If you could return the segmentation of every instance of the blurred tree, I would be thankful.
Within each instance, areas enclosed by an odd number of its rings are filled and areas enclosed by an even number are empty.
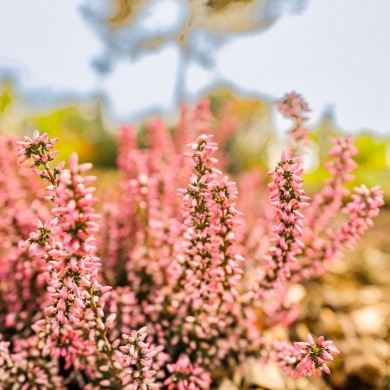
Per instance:
[[[125,58],[133,58],[174,42],[180,53],[180,62],[177,69],[175,92],[175,99],[177,103],[186,99],[186,71],[190,63],[194,61],[205,68],[213,66],[213,61],[217,50],[228,38],[238,34],[265,30],[275,23],[284,12],[300,12],[306,7],[308,0],[109,0],[85,0],[81,10],[87,21],[92,25],[104,44],[103,52],[94,62],[96,69],[103,74],[109,72],[118,60]]]

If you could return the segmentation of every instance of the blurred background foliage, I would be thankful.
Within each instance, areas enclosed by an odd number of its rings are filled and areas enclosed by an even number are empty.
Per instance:
[[[49,133],[51,137],[58,137],[62,140],[58,145],[61,159],[66,160],[74,150],[79,154],[82,161],[91,161],[98,170],[96,174],[106,176],[105,172],[115,169],[117,124],[109,120],[106,114],[104,101],[98,99],[87,101],[74,101],[48,109],[39,111],[31,109],[15,92],[10,81],[6,81],[0,87],[0,134],[14,134],[20,136],[32,133],[35,129]],[[225,117],[234,122],[236,127],[225,147],[229,160],[229,172],[232,176],[239,171],[257,168],[267,171],[275,163],[286,141],[285,135],[277,135],[274,122],[275,113],[272,102],[253,97],[240,96],[228,88],[219,88],[212,91],[208,95],[216,124]],[[359,153],[354,160],[360,165],[355,172],[356,178],[349,186],[364,183],[370,186],[380,184],[385,191],[387,204],[390,202],[390,139],[367,132],[363,132],[354,136]],[[332,137],[338,134],[344,134],[343,130],[338,128],[331,112],[325,112],[319,123],[311,127],[311,142],[306,150],[308,163],[306,169],[305,179],[308,192],[317,191],[328,174],[323,165]],[[179,116],[163,118],[168,126],[175,127]],[[142,123],[136,123],[137,129],[143,129]]]

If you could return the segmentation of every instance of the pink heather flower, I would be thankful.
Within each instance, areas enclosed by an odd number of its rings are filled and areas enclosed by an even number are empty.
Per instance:
[[[302,356],[301,350],[298,347],[291,343],[286,341],[274,341],[272,345],[272,349],[270,353],[270,358],[275,361],[287,376],[294,377],[296,373],[295,368]]]
[[[192,365],[187,355],[181,355],[177,362],[173,364],[168,364],[167,368],[170,374],[164,382],[164,384],[168,390],[209,390],[211,383],[211,374],[203,369],[203,367]]]
[[[223,296],[223,302],[232,301],[237,294],[236,285],[242,273],[240,264],[244,259],[234,251],[235,235],[234,229],[239,223],[238,218],[240,214],[234,207],[233,201],[237,199],[237,189],[235,183],[228,181],[227,177],[220,178],[220,173],[213,165],[218,161],[211,156],[217,149],[217,145],[212,140],[214,136],[200,135],[195,143],[189,145],[195,152],[187,154],[195,168],[197,175],[191,174],[187,190],[179,190],[179,194],[183,194],[183,213],[184,223],[187,227],[186,236],[192,240],[186,253],[189,259],[189,269],[186,273],[185,290],[193,294],[193,303],[196,308],[203,299],[199,300],[202,296],[212,305],[219,297]],[[220,246],[224,248],[223,252],[219,253]]]
[[[124,367],[125,365],[124,374],[125,376],[122,382],[123,385],[132,384],[129,388],[136,390],[151,390],[159,387],[154,383],[153,383],[156,372],[152,368],[153,360],[151,359],[155,356],[156,351],[150,348],[150,344],[145,342],[147,335],[147,328],[143,327],[137,331],[133,330],[130,335],[121,335],[127,344],[118,348],[121,350],[124,355]]]
[[[0,335],[0,366],[2,369],[5,365],[10,367],[11,368],[13,364],[10,355],[9,347],[11,343],[7,341],[1,341],[2,337]]]
[[[40,136],[38,131],[35,129],[32,139],[25,136],[23,141],[15,142],[19,146],[18,153],[20,165],[31,158],[34,160],[30,167],[33,171],[41,177],[49,181],[53,185],[58,184],[57,181],[62,169],[60,165],[52,171],[48,167],[47,163],[53,160],[59,152],[52,150],[55,143],[58,142],[58,138],[49,139],[47,132]],[[35,169],[43,165],[43,170]]]
[[[30,169],[48,183],[45,193],[26,173],[27,167],[9,164],[15,158],[0,139],[0,169],[0,251],[0,332],[13,339],[0,340],[0,385],[57,389],[75,385],[86,390],[97,390],[102,388],[144,390],[160,387],[171,389],[210,389],[212,382],[216,387],[224,375],[252,356],[263,361],[273,358],[291,377],[329,372],[328,363],[339,351],[321,336],[315,342],[310,335],[305,343],[275,342],[269,346],[260,334],[262,329],[274,326],[288,327],[298,314],[298,304],[287,301],[290,283],[321,273],[324,261],[339,256],[343,248],[354,246],[370,225],[383,203],[383,192],[378,188],[358,187],[343,209],[344,183],[350,181],[355,164],[352,159],[356,152],[349,137],[336,138],[329,153],[331,160],[326,166],[332,176],[311,204],[302,187],[300,159],[295,157],[307,135],[306,125],[308,106],[298,94],[290,93],[278,105],[282,113],[295,123],[289,133],[295,142],[270,174],[273,180],[269,186],[272,207],[265,209],[261,219],[250,205],[265,197],[252,180],[243,189],[241,196],[250,220],[245,227],[235,205],[238,195],[237,187],[217,169],[217,157],[222,156],[223,167],[227,161],[222,152],[235,122],[226,116],[217,124],[208,101],[201,101],[194,110],[183,109],[179,128],[169,128],[160,120],[149,121],[138,135],[134,128],[124,127],[119,137],[118,164],[121,174],[119,185],[103,208],[103,230],[99,232],[100,215],[95,212],[94,177],[86,175],[92,165],[79,163],[76,155],[71,156],[67,170],[63,163],[51,168],[56,140],[36,132],[17,143],[19,163],[30,161]],[[341,209],[346,216],[333,232],[326,228]],[[182,156],[183,145],[192,139],[189,152]],[[192,172],[188,175],[185,159],[192,164]],[[302,209],[307,208],[304,225]],[[213,127],[219,130],[213,139]]]
[[[292,129],[289,130],[289,134],[292,138],[294,140],[294,144],[292,148],[291,154],[295,155],[300,151],[299,144],[300,142],[308,138],[308,129],[303,125],[308,119],[304,114],[310,110],[307,103],[303,100],[302,96],[294,92],[290,92],[292,93],[286,94],[284,98],[276,103],[277,107],[282,114],[287,118],[293,120],[294,123]]]
[[[306,103],[301,95],[293,91],[285,95],[282,100],[279,101],[275,104],[282,114],[288,118],[297,118],[302,117],[302,113],[309,112],[310,110],[308,104]]]
[[[344,137],[335,137],[332,141],[332,146],[329,152],[329,157],[333,158],[324,165],[332,175],[331,179],[326,179],[322,190],[315,194],[312,202],[310,206],[307,210],[307,224],[308,228],[305,235],[307,243],[311,243],[314,239],[328,224],[330,220],[340,209],[342,205],[342,198],[349,193],[343,186],[346,182],[352,181],[354,177],[351,173],[357,166],[352,157],[357,154],[357,150],[353,144],[353,139],[349,136]]]
[[[102,287],[97,280],[99,269],[99,259],[96,258],[93,234],[99,229],[95,221],[99,219],[99,215],[95,214],[92,207],[96,200],[84,183],[84,178],[79,174],[87,169],[90,165],[78,165],[77,156],[72,154],[69,162],[70,170],[63,171],[58,181],[58,187],[54,188],[53,202],[56,204],[52,211],[53,216],[51,232],[46,229],[42,230],[38,240],[31,239],[31,243],[43,244],[46,238],[46,252],[44,257],[48,265],[47,272],[50,276],[49,289],[50,294],[54,304],[46,309],[46,314],[50,317],[57,316],[58,324],[65,324],[70,320],[74,325],[87,313],[83,313],[85,302],[91,301],[91,291],[100,291]],[[93,302],[91,309],[97,311],[105,298]],[[52,324],[53,335],[58,334],[60,328],[55,320]],[[49,240],[41,234],[50,234],[54,237]]]
[[[197,174],[191,174],[190,183],[187,190],[179,190],[179,194],[183,194],[183,216],[186,229],[185,236],[191,240],[187,249],[188,267],[183,276],[187,302],[191,300],[196,311],[200,309],[204,301],[212,306],[222,295],[225,300],[232,301],[237,293],[236,285],[241,273],[239,262],[243,260],[238,254],[234,253],[232,246],[235,240],[234,227],[237,223],[238,211],[235,210],[231,201],[236,199],[237,193],[235,183],[228,182],[226,178],[220,179],[218,170],[212,166],[217,162],[212,155],[218,147],[212,141],[213,136],[200,135],[195,143],[189,145],[194,151],[186,155],[191,159]],[[219,246],[224,246],[225,251],[220,255]]]
[[[384,205],[383,192],[378,186],[369,189],[364,185],[355,188],[352,196],[352,200],[343,207],[342,211],[347,217],[347,221],[343,223],[334,231],[328,229],[325,231],[326,239],[317,239],[306,246],[305,251],[306,261],[296,265],[294,268],[294,280],[298,281],[315,275],[322,274],[325,266],[324,262],[336,259],[342,257],[341,249],[345,248],[349,249],[358,244],[361,238],[368,228],[373,227],[373,220],[379,213],[379,208]]]
[[[119,372],[113,361],[114,352],[106,336],[107,331],[112,321],[112,316],[105,323],[104,316],[104,306],[112,287],[101,285],[99,278],[100,261],[96,254],[95,240],[94,235],[99,228],[96,222],[101,217],[94,212],[93,206],[97,200],[93,195],[94,188],[88,186],[95,178],[91,176],[81,176],[91,168],[91,164],[79,164],[77,154],[72,154],[69,160],[69,170],[62,170],[62,163],[52,171],[46,163],[51,160],[52,152],[48,152],[47,146],[53,144],[46,135],[40,136],[38,132],[34,132],[33,139],[24,141],[29,145],[22,144],[23,150],[18,151],[28,157],[35,156],[33,166],[44,165],[44,176],[51,184],[46,188],[51,194],[48,198],[53,202],[52,219],[42,223],[38,221],[38,231],[29,235],[29,255],[43,261],[44,276],[48,284],[49,302],[44,311],[47,320],[38,320],[32,329],[45,340],[47,348],[51,349],[53,356],[65,358],[67,369],[72,365],[78,366],[91,355],[99,354],[99,367],[109,366],[108,372],[101,372],[99,376],[110,378],[112,386],[119,378]],[[105,379],[101,379],[100,383],[105,383]]]
[[[43,192],[39,184],[26,168],[17,164],[15,138],[4,136],[0,138],[0,235],[0,284],[1,288],[0,321],[0,332],[7,334],[17,334],[27,328],[41,315],[41,305],[45,300],[46,287],[39,276],[41,264],[29,256],[28,246],[22,244],[29,238],[31,231],[35,229],[37,219],[48,219],[49,213],[46,204],[35,197]]]
[[[244,334],[250,336],[252,346],[258,345],[258,332],[253,325],[255,321],[248,310],[243,309],[237,286],[242,274],[241,263],[245,260],[236,251],[236,227],[240,222],[238,218],[240,214],[233,206],[238,193],[234,182],[230,182],[214,167],[217,161],[213,156],[217,147],[210,135],[200,135],[195,142],[188,145],[192,151],[186,154],[192,163],[195,172],[190,175],[190,182],[187,188],[177,191],[183,198],[183,210],[184,230],[178,253],[179,264],[181,273],[173,296],[168,298],[172,303],[171,312],[175,316],[172,321],[163,323],[167,328],[166,333],[171,345],[177,346],[177,352],[181,352],[180,345],[187,345],[188,356],[191,352],[191,364],[206,368],[211,371],[216,370],[222,360],[227,356],[238,363],[244,359]],[[233,330],[229,324],[236,324]],[[213,338],[208,338],[211,333]]]
[[[344,184],[354,178],[351,172],[355,169],[357,165],[352,158],[357,154],[357,150],[353,144],[352,138],[348,136],[346,137],[337,137],[332,140],[332,146],[328,154],[332,159],[325,164],[332,177],[325,180],[324,186],[319,192],[314,195],[313,200],[309,207],[305,210],[306,218],[306,227],[304,231],[303,241],[305,245],[299,264],[294,268],[293,275],[293,280],[297,282],[323,273],[326,267],[325,260],[335,257],[340,247],[329,243],[323,239],[324,231],[328,226],[333,217],[340,211],[343,205],[343,198],[349,194],[348,190],[344,188]],[[330,250],[333,245],[334,249]]]
[[[61,376],[59,374],[59,368],[55,361],[49,360],[42,349],[39,340],[37,336],[33,336],[26,339],[15,338],[13,341],[13,351],[11,352],[9,348],[11,343],[0,341],[0,389],[34,389],[39,389],[64,390],[65,386],[63,385]]]
[[[303,180],[300,176],[303,170],[297,167],[301,159],[297,158],[288,159],[286,153],[283,152],[280,161],[274,169],[267,173],[273,176],[273,181],[269,186],[271,205],[276,208],[276,213],[279,224],[273,229],[274,235],[270,241],[272,245],[269,249],[268,253],[265,257],[265,269],[259,279],[260,287],[259,291],[260,295],[272,288],[280,288],[283,283],[289,279],[291,266],[297,262],[296,255],[300,253],[303,247],[301,239],[303,235],[303,216],[299,211],[308,206],[309,199],[302,188],[302,184]]]
[[[300,349],[301,359],[297,365],[293,374],[294,377],[305,376],[309,376],[314,371],[317,376],[321,376],[321,370],[330,375],[330,371],[326,363],[333,360],[332,355],[340,353],[337,348],[332,346],[333,342],[329,340],[325,341],[323,336],[320,336],[315,342],[309,333],[307,337],[307,342],[295,342],[295,346]]]
[[[373,226],[373,221],[371,220],[379,214],[379,207],[384,206],[383,193],[379,186],[368,189],[364,184],[359,187],[356,187],[352,196],[352,201],[346,204],[346,206],[341,211],[348,216],[348,222],[341,225],[334,235],[330,233],[328,234],[336,241],[333,245],[336,251],[341,245],[349,249],[358,243],[361,237],[368,228]]]

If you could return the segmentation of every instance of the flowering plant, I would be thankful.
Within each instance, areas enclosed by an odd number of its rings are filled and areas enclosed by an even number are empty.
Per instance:
[[[64,162],[51,169],[50,164],[57,154],[53,149],[58,140],[37,132],[17,142],[19,163],[31,161],[30,169],[48,184],[45,195],[25,169],[14,164],[13,144],[4,138],[0,142],[1,239],[0,258],[0,376],[2,389],[61,389],[75,387],[87,389],[207,389],[229,376],[250,356],[265,361],[274,360],[292,377],[330,372],[327,364],[339,351],[321,336],[316,341],[309,335],[306,342],[268,341],[262,331],[275,325],[289,326],[297,317],[297,306],[289,302],[288,292],[292,285],[324,272],[329,260],[339,257],[342,249],[354,246],[371,223],[383,202],[381,189],[360,186],[343,207],[343,198],[349,194],[342,184],[351,179],[355,151],[349,137],[335,139],[329,155],[332,159],[327,166],[332,176],[312,201],[304,192],[300,154],[307,135],[305,127],[307,105],[298,94],[291,93],[278,104],[282,112],[293,121],[292,143],[271,172],[270,201],[274,212],[258,213],[254,224],[246,223],[239,209],[245,202],[245,188],[239,199],[237,186],[217,169],[218,139],[225,140],[229,126],[220,127],[214,138],[208,102],[202,101],[193,111],[183,108],[178,131],[173,138],[161,121],[149,122],[141,146],[132,127],[124,127],[119,136],[118,166],[122,173],[119,188],[103,206],[101,214],[95,212],[94,177],[86,174],[91,164],[80,164],[73,153],[65,170]],[[340,210],[347,219],[333,230],[328,229],[329,222]],[[182,139],[195,139],[183,155]],[[264,313],[265,323],[259,327],[259,309]]]

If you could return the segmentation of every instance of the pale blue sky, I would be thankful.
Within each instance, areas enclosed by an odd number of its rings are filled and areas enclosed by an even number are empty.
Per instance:
[[[312,122],[317,120],[323,111],[329,106],[333,107],[337,122],[342,129],[353,131],[365,128],[373,129],[385,135],[390,135],[390,0],[311,0],[305,12],[299,15],[285,15],[269,30],[261,34],[248,35],[233,39],[219,50],[214,68],[206,71],[194,66],[189,69],[187,89],[192,97],[208,86],[218,81],[228,82],[246,92],[260,94],[273,100],[292,90],[302,93],[312,108]],[[83,0],[0,0],[0,76],[10,72],[19,74],[19,87],[31,97],[49,100],[54,96],[65,94],[69,96],[90,96],[98,91],[107,94],[112,116],[119,120],[135,117],[141,113],[156,108],[173,112],[173,91],[179,57],[176,47],[172,44],[153,54],[132,62],[128,60],[120,62],[103,81],[91,66],[92,59],[101,52],[101,44],[78,11]]]

